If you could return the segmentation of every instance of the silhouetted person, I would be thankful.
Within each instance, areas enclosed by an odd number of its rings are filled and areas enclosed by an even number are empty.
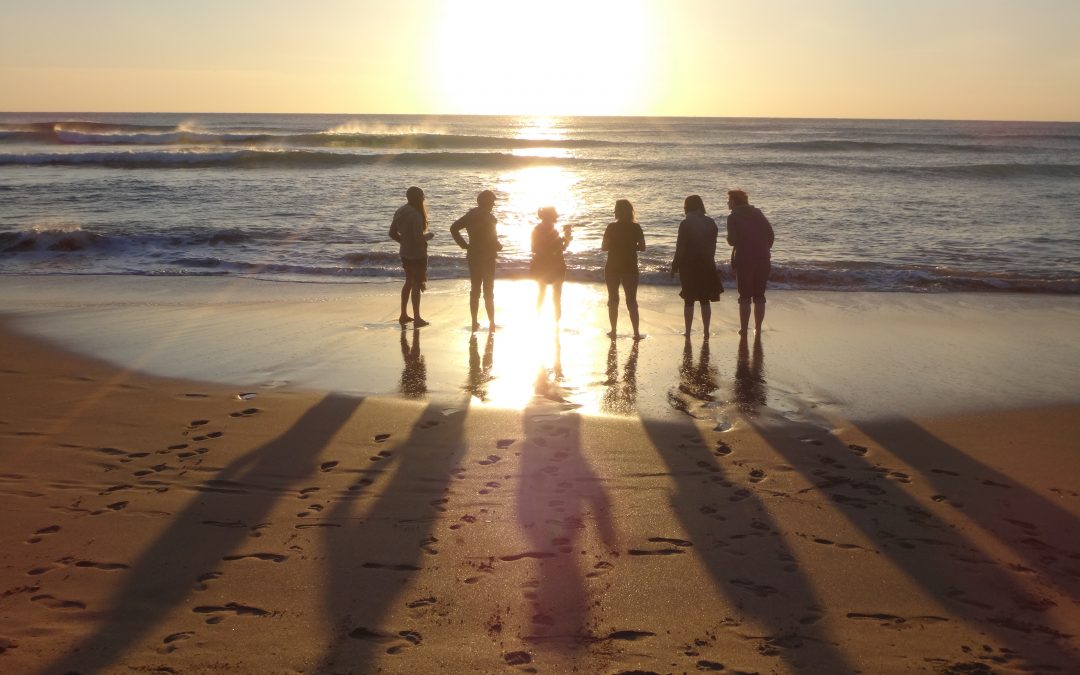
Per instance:
[[[700,303],[704,335],[708,340],[711,315],[710,302],[719,300],[719,296],[723,291],[716,269],[715,254],[718,228],[714,220],[706,215],[704,204],[700,196],[692,195],[685,198],[684,209],[686,217],[679,225],[675,254],[671,267],[671,276],[679,274],[681,287],[680,295],[684,300],[685,336],[690,334],[693,321],[695,301]]]
[[[760,334],[755,337],[752,356],[748,344],[748,340],[745,333],[740,339],[738,348],[734,387],[734,397],[736,405],[741,412],[751,415],[756,414],[758,408],[766,406],[767,401],[767,394],[763,363],[764,358]]]
[[[756,331],[760,332],[765,313],[765,292],[771,266],[771,248],[774,242],[774,233],[771,225],[760,209],[749,204],[747,192],[732,189],[728,194],[728,205],[731,211],[727,219],[727,242],[733,247],[732,264],[736,277],[739,296],[740,334],[745,335],[748,329],[751,302],[753,303]]]
[[[460,247],[467,250],[467,259],[471,283],[470,294],[470,307],[473,332],[479,329],[478,317],[479,301],[482,292],[490,330],[495,330],[495,312],[493,294],[493,290],[497,253],[503,248],[497,237],[496,220],[492,212],[496,198],[494,193],[489,190],[483,190],[477,197],[477,207],[471,209],[451,226],[450,233]],[[462,235],[463,228],[468,234],[467,241]]]
[[[487,386],[492,378],[490,374],[493,362],[493,354],[494,332],[488,332],[482,360],[479,352],[478,341],[475,334],[470,335],[470,348],[469,373],[466,391],[472,396],[483,402],[487,400]]]
[[[544,206],[537,211],[541,222],[532,230],[531,245],[532,256],[530,270],[538,285],[537,312],[542,306],[547,286],[551,284],[555,318],[557,323],[561,318],[561,294],[566,272],[566,266],[563,254],[572,239],[571,229],[569,225],[564,226],[562,236],[554,227],[559,215],[553,206]]]
[[[601,408],[609,412],[622,415],[630,415],[636,412],[637,399],[637,393],[636,370],[640,343],[636,340],[632,345],[631,350],[623,369],[623,377],[619,379],[618,364],[617,342],[611,341],[607,355],[605,389],[601,402]]]
[[[633,330],[635,340],[641,339],[637,298],[639,275],[637,252],[646,250],[644,235],[641,227],[636,221],[633,207],[629,200],[621,199],[615,203],[615,222],[608,225],[604,233],[601,248],[608,253],[605,269],[605,280],[608,292],[608,312],[611,331],[607,334],[610,338],[615,339],[618,318],[619,290],[620,284],[625,294],[626,304]]]
[[[427,392],[426,379],[426,365],[420,349],[420,332],[416,328],[412,332],[412,346],[408,342],[404,328],[401,332],[400,342],[401,350],[404,363],[400,381],[400,390],[403,395],[409,398],[423,398]]]
[[[418,328],[429,324],[420,317],[420,305],[421,293],[426,290],[427,272],[427,243],[434,235],[428,231],[428,218],[423,190],[414,186],[406,191],[407,203],[397,209],[389,229],[389,237],[400,243],[400,254],[405,274],[405,279],[401,292],[401,310],[398,321],[403,325],[413,321]],[[413,316],[407,314],[407,305],[411,296]]]

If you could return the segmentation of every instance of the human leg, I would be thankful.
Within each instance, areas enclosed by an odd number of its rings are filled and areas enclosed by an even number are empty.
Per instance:
[[[495,260],[491,259],[484,266],[482,277],[482,288],[486,313],[489,321],[489,328],[495,329],[494,279],[495,273]],[[475,313],[474,315],[474,324],[475,322]]]
[[[768,279],[771,269],[771,264],[767,261],[755,267],[755,272],[753,302],[756,333],[760,333],[765,315],[766,302],[765,293]]]
[[[625,294],[627,307],[635,339],[641,338],[642,336],[639,330],[639,314],[637,298],[637,292],[639,281],[639,277],[637,273],[625,275],[622,280],[623,287]]]
[[[557,324],[561,319],[561,295],[563,283],[563,280],[559,279],[552,283],[552,296],[554,308],[555,320]]]
[[[471,328],[474,332],[479,329],[478,316],[479,302],[482,284],[482,272],[479,261],[469,259],[468,262],[470,278],[470,304]]]
[[[690,336],[693,321],[694,311],[694,300],[684,300],[684,323],[685,327],[684,336]]]
[[[710,301],[706,300],[701,302],[701,314],[702,318],[704,339],[709,339],[709,333],[711,317],[711,305]]]
[[[607,305],[610,328],[609,337],[615,338],[616,334],[618,317],[619,290],[620,277],[617,274],[605,272],[605,279],[608,295]]]

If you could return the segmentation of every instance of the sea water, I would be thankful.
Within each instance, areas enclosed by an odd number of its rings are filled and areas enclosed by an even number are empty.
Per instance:
[[[408,186],[421,186],[427,195],[431,230],[430,275],[434,278],[465,278],[466,260],[447,230],[485,188],[495,191],[502,250],[498,274],[508,278],[528,275],[529,235],[540,206],[554,205],[574,236],[567,258],[570,280],[601,280],[605,256],[599,245],[617,198],[632,201],[649,246],[639,259],[645,283],[670,283],[668,273],[685,196],[699,193],[723,232],[727,189],[742,188],[775,226],[772,286],[793,289],[907,291],[1009,291],[1080,294],[1080,123],[688,118],[570,118],[352,115],[0,113],[0,272],[8,274],[232,275],[293,282],[362,283],[400,276],[397,246],[386,233]],[[728,256],[721,240],[720,263]]]

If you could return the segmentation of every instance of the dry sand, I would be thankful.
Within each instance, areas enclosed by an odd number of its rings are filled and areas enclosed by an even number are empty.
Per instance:
[[[425,337],[426,366],[398,352],[398,333],[372,333],[369,374],[392,367],[402,388],[417,399],[346,395],[315,387],[275,386],[275,373],[230,384],[228,371],[209,383],[146,374],[146,349],[123,366],[69,353],[12,329],[44,331],[62,320],[82,338],[106,335],[96,312],[73,307],[16,312],[0,342],[0,673],[250,672],[257,673],[471,672],[1041,672],[1080,672],[1080,453],[1080,407],[1059,393],[1059,404],[1014,410],[986,404],[975,373],[966,385],[984,410],[906,415],[821,402],[784,407],[798,391],[776,398],[771,383],[814,378],[785,364],[803,355],[782,329],[803,298],[791,296],[792,313],[757,348],[728,334],[712,340],[733,366],[718,374],[696,338],[684,360],[681,339],[658,334],[635,350],[622,340],[606,380],[604,356],[579,379],[550,377],[516,409],[500,406],[500,344],[488,366],[482,336],[471,369],[423,392],[407,384],[472,345],[455,330]],[[934,333],[933,340],[964,340],[984,355],[994,348],[977,321]],[[889,310],[924,327],[947,323],[912,302]],[[297,315],[269,299],[261,311],[246,297],[246,319],[263,310],[283,324]],[[186,322],[185,309],[148,302],[146,314]],[[1068,389],[1078,366],[1061,344],[1057,367]],[[666,400],[667,414],[637,411],[638,400]],[[724,376],[725,406],[704,396]],[[594,324],[563,341],[594,340]],[[650,314],[651,331],[670,328],[670,320]],[[640,377],[627,377],[628,359],[640,358]],[[771,377],[755,366],[769,348]],[[564,345],[562,362],[587,359]],[[971,316],[994,323],[984,307]]]

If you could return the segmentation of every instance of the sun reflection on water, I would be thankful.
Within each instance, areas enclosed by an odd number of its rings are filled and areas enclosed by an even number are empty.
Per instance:
[[[497,287],[499,310],[497,322],[500,326],[489,343],[484,336],[477,341],[477,353],[475,357],[483,383],[483,400],[473,391],[474,405],[521,410],[538,396],[586,413],[601,413],[601,392],[594,385],[604,367],[608,342],[596,320],[604,311],[605,298],[592,286],[574,284],[564,286],[562,322],[556,327],[550,296],[537,313],[537,286],[532,281],[506,281]]]

